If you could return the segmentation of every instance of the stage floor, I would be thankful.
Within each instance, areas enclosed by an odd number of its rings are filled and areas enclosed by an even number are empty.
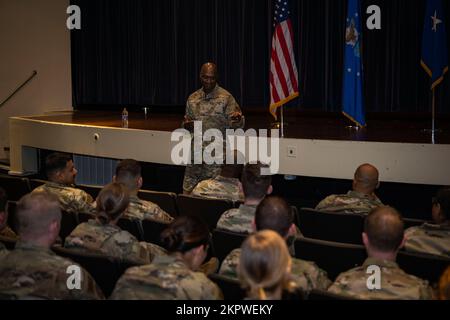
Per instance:
[[[423,130],[431,127],[431,119],[417,118],[388,118],[368,119],[368,127],[357,130],[348,128],[349,122],[340,114],[330,114],[325,113],[317,115],[285,115],[285,138],[325,140],[358,141],[377,142],[409,143],[432,144],[433,142],[431,133]],[[22,117],[28,119],[65,124],[83,125],[103,127],[121,128],[121,113],[112,111],[108,112],[100,111],[75,111],[62,114]],[[146,120],[144,113],[137,113],[129,112],[129,129],[164,131],[172,131],[180,127],[183,116],[178,114],[149,114]],[[259,113],[248,113],[246,117],[246,129],[252,128],[257,130],[270,128],[273,119],[270,115]],[[435,133],[434,144],[450,144],[450,121],[437,119],[437,127],[442,131]]]

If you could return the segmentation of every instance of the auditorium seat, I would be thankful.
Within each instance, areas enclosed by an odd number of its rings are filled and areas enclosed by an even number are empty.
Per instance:
[[[8,218],[8,225],[17,235],[18,230],[17,225],[16,213],[17,203],[16,201],[9,201],[7,202]]]
[[[296,258],[315,262],[319,267],[327,271],[329,277],[332,281],[342,272],[343,272],[360,265],[364,262],[367,256],[363,245],[349,244],[305,238],[299,238],[295,240],[295,254]]]
[[[397,261],[399,265],[405,272],[416,276],[423,279],[428,280],[432,284],[438,282],[440,276],[446,268],[446,267],[450,265],[450,258],[445,258],[428,254],[411,252],[400,251],[397,257]]]
[[[89,220],[97,218],[96,217],[96,215],[91,213],[89,213],[80,212],[78,213],[77,214],[78,225],[79,224],[86,222]]]
[[[44,184],[48,182],[46,180],[38,179],[31,179],[29,180],[30,184],[31,191]]]
[[[99,193],[103,187],[101,186],[92,185],[88,185],[80,184],[81,185],[76,185],[76,188],[78,188],[84,191],[90,195],[95,200]]]
[[[63,244],[65,240],[65,239],[76,227],[78,223],[77,215],[73,213],[69,212],[62,211],[61,220],[61,225],[59,235],[61,238]]]
[[[405,218],[403,218],[404,224],[404,229],[406,230],[408,228],[416,226],[419,226],[429,221],[419,219]]]
[[[162,246],[161,237],[160,239],[161,232],[167,228],[168,224],[147,219],[146,219],[142,221],[142,225],[144,237],[144,241],[148,242]]]
[[[222,292],[225,300],[242,300],[245,298],[246,294],[244,289],[242,289],[239,281],[235,279],[231,279],[227,277],[214,273],[209,275],[208,274],[209,279],[218,285]]]
[[[17,177],[5,175],[0,175],[0,186],[6,191],[8,200],[17,201],[23,196],[31,191],[29,180],[26,178]]]
[[[15,246],[17,240],[9,238],[8,237],[0,236],[0,242],[4,244],[5,247],[9,250],[13,250]]]
[[[123,230],[127,231],[137,238],[140,242],[144,240],[144,233],[142,229],[142,225],[140,220],[136,219],[124,218],[123,217],[118,220],[117,226],[118,226]]]
[[[222,262],[229,253],[236,248],[240,248],[242,243],[248,235],[218,229],[214,229],[212,235],[213,251],[215,256]]]
[[[178,211],[180,215],[192,216],[196,216],[202,218],[208,225],[211,231],[215,228],[219,219],[223,212],[232,208],[233,208],[233,202],[229,200],[212,199],[208,199],[196,197],[193,196],[181,194],[177,196],[177,205]]]
[[[118,259],[99,254],[81,252],[75,249],[70,249],[59,246],[53,246],[52,249],[58,255],[69,259],[81,265],[86,270],[87,270],[94,279],[106,297],[108,297],[112,292],[117,281],[124,272],[130,267],[135,265],[131,263],[122,261]]]
[[[177,207],[176,202],[177,194],[170,192],[162,192],[146,190],[139,190],[138,197],[143,200],[150,201],[158,205],[162,209],[173,217],[177,217],[178,215]]]
[[[354,244],[362,244],[362,236],[364,217],[354,214],[327,212],[320,211],[309,208],[301,208],[298,215],[299,227],[304,236],[313,239]]]

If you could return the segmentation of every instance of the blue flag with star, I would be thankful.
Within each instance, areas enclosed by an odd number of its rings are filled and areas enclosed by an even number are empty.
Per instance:
[[[362,80],[363,76],[363,72],[361,54],[361,48],[362,32],[360,16],[360,0],[348,0],[345,40],[345,60],[343,76],[343,95],[342,100],[343,110],[343,114],[360,127],[366,126],[363,93],[363,84]]]
[[[441,0],[428,0],[426,9],[422,42],[422,53],[421,64],[431,79],[431,89],[435,88],[438,84],[442,82],[444,74],[448,71],[448,61],[445,26]]]

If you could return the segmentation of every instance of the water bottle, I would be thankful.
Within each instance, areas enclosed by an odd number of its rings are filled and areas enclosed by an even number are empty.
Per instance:
[[[128,128],[128,112],[126,108],[124,108],[122,112],[122,127],[124,128]]]

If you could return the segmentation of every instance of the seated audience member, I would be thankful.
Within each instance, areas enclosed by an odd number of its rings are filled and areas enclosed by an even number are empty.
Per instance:
[[[437,297],[441,300],[450,300],[450,266],[448,266],[442,275],[441,275],[438,286],[438,293]]]
[[[296,288],[295,283],[291,281],[291,270],[292,262],[285,242],[276,232],[269,230],[263,230],[249,236],[244,242],[241,247],[241,253],[238,268],[238,276],[242,285],[247,291],[247,298],[259,300],[281,300],[283,296],[283,291],[293,292]]]
[[[408,251],[426,253],[440,256],[450,258],[450,188],[445,188],[440,190],[439,190],[435,198],[433,198],[432,213],[433,223],[426,223],[420,226],[408,228],[405,232],[406,238],[405,249]]]
[[[6,193],[3,188],[0,187],[0,236],[13,239],[17,239],[17,235],[16,234],[7,224],[8,220],[7,201],[7,197]]]
[[[65,240],[65,248],[76,248],[83,251],[102,254],[139,264],[143,264],[150,263],[156,255],[165,254],[166,251],[156,245],[144,242],[140,242],[132,235],[128,232],[120,229],[117,224],[124,211],[128,206],[129,202],[128,190],[123,184],[115,183],[111,183],[103,188],[96,199],[97,218],[84,223],[79,224]]]
[[[210,238],[210,234],[207,225],[196,217],[182,216],[171,223],[167,229],[161,233],[161,237],[166,249],[170,252],[170,256],[158,256],[151,264],[142,266],[129,268],[116,284],[111,299],[166,300],[214,300],[223,298],[222,294],[217,285],[208,279],[206,275],[198,270],[206,257]]]
[[[92,205],[93,201],[92,197],[84,191],[74,187],[76,172],[73,161],[70,156],[71,155],[60,153],[54,153],[47,156],[45,163],[47,177],[49,181],[32,191],[35,192],[45,191],[54,194],[58,197],[60,204],[62,210],[76,213],[80,212],[93,213],[95,210]]]
[[[399,250],[403,245],[405,240],[404,235],[402,216],[392,207],[383,206],[372,210],[366,218],[362,237],[368,256],[363,265],[340,274],[329,290],[331,292],[348,296],[359,299],[432,299],[432,291],[427,281],[421,279],[406,273],[397,265],[396,260],[397,254]],[[379,279],[377,276],[377,267],[379,271]]]
[[[69,279],[68,267],[74,265],[74,262],[56,255],[50,248],[54,243],[59,233],[61,218],[61,213],[58,198],[54,195],[44,192],[35,192],[26,195],[19,200],[17,207],[18,230],[20,239],[17,243],[16,248],[0,258],[0,293],[17,298],[66,299],[102,299],[103,295],[93,279],[83,268],[79,267],[81,271],[81,289],[69,289],[67,285]]]
[[[152,202],[143,200],[138,198],[138,193],[143,184],[143,179],[141,173],[141,166],[136,160],[130,159],[124,159],[117,166],[115,175],[112,181],[124,184],[129,189],[130,197],[130,202],[124,214],[124,217],[129,218],[136,218],[142,220],[147,219],[169,224],[173,219],[170,215],[163,210],[156,204]]]
[[[234,153],[234,161],[231,165],[227,163],[222,166],[220,174],[215,177],[199,182],[192,191],[192,195],[206,198],[219,199],[225,199],[233,201],[244,201],[244,197],[240,181],[243,165],[238,163],[239,154],[236,150]]]
[[[228,210],[222,214],[217,224],[217,228],[219,229],[241,233],[249,233],[253,232],[252,224],[257,206],[264,198],[267,194],[271,194],[272,190],[271,183],[272,179],[271,175],[261,175],[261,169],[270,167],[259,162],[256,164],[246,164],[243,171],[242,178],[242,187],[245,198],[243,203],[239,207]]]
[[[355,172],[351,191],[346,194],[336,195],[331,195],[327,197],[318,204],[315,209],[317,210],[333,212],[353,213],[366,215],[374,208],[383,205],[379,198],[375,195],[375,191],[379,186],[379,174],[377,168],[370,164],[361,164]]]
[[[270,230],[277,232],[286,242],[295,239],[296,231],[296,227],[293,222],[294,218],[292,208],[282,198],[275,196],[268,196],[261,202],[256,211],[253,225],[255,231]],[[327,278],[327,273],[321,269],[313,262],[292,258],[292,270],[291,268],[292,279],[298,287],[307,292],[313,289],[317,289],[326,290],[332,282]],[[224,260],[221,266],[219,273],[232,278],[237,278],[237,272],[239,261],[241,254],[241,249],[238,248],[232,251]]]

